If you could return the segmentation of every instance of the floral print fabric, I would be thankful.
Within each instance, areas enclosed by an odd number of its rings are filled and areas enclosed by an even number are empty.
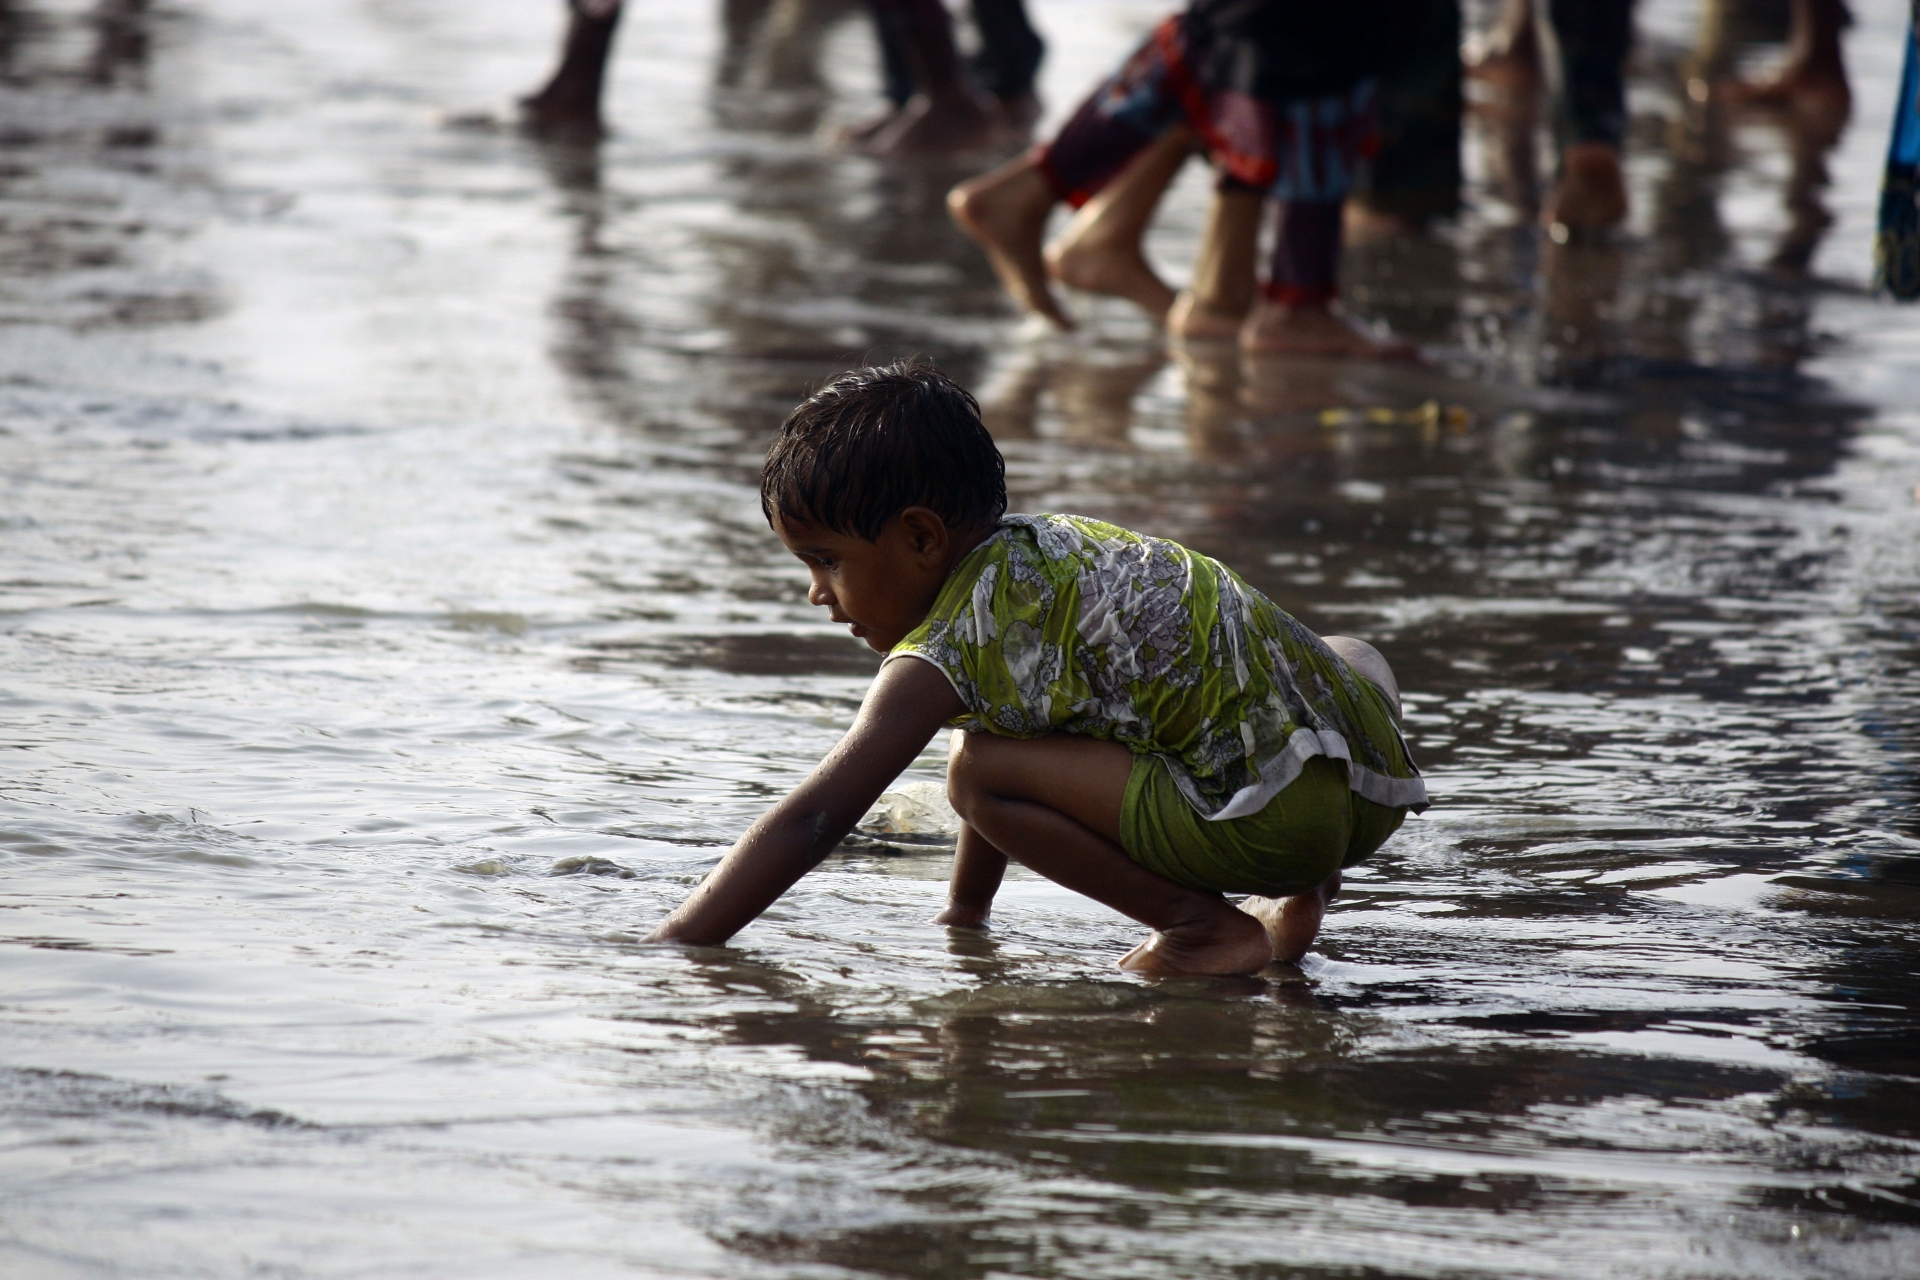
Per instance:
[[[925,621],[894,648],[888,660],[908,655],[930,662],[946,675],[968,709],[956,726],[1021,738],[1060,731],[1119,741],[1137,753],[1161,756],[1186,799],[1204,816],[1218,820],[1255,814],[1317,754],[1347,760],[1352,790],[1383,805],[1424,809],[1426,792],[1381,694],[1356,676],[1314,634],[1218,562],[1173,543],[1071,515],[1008,515],[993,535],[958,562]]]

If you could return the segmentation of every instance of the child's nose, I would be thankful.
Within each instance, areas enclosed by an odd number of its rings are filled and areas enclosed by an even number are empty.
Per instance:
[[[811,580],[808,596],[809,603],[815,606],[826,606],[833,603],[834,598],[824,583],[817,579]]]

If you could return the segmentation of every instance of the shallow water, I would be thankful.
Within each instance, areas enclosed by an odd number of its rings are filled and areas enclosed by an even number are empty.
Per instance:
[[[1424,371],[1172,360],[1122,308],[1091,308],[1071,341],[1018,324],[939,205],[955,171],[833,157],[813,130],[871,107],[872,50],[851,14],[793,42],[735,42],[706,6],[634,5],[619,44],[608,145],[544,149],[472,120],[544,71],[558,5],[213,0],[137,13],[42,0],[0,9],[0,731],[9,750],[0,780],[0,1271],[10,1276],[1164,1276],[1885,1277],[1920,1273],[1920,926],[1920,317],[1862,292],[1902,4],[1864,1],[1848,43],[1859,113],[1831,153],[1766,119],[1708,120],[1678,90],[1694,9],[1647,0],[1634,109],[1632,234],[1615,247],[1545,247],[1503,199],[1476,133],[1474,210],[1431,242],[1354,251],[1350,296],[1434,353]],[[1074,509],[1177,537],[1228,560],[1317,628],[1369,637],[1395,661],[1436,805],[1358,872],[1303,969],[1247,981],[1143,984],[1111,967],[1139,930],[1039,880],[1010,881],[989,937],[930,927],[945,866],[938,845],[870,842],[845,850],[727,949],[653,949],[637,940],[849,721],[873,660],[804,605],[801,578],[760,523],[750,487],[767,431],[808,384],[864,357],[926,349],[981,393],[1025,509]],[[1159,10],[1137,0],[1037,0],[1056,117]],[[1171,196],[1153,251],[1181,273],[1206,199],[1196,172]]]

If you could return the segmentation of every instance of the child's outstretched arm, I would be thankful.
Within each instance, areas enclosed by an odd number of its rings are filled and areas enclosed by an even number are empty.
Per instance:
[[[886,788],[909,766],[939,728],[966,708],[940,670],[917,658],[888,662],[876,678],[851,729],[798,788],[756,821],[686,901],[653,932],[649,940],[704,944],[721,944],[752,920],[832,851]]]

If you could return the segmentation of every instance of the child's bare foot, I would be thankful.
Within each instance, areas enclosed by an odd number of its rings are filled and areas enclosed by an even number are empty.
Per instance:
[[[1237,339],[1247,316],[1246,310],[1225,310],[1208,304],[1189,290],[1180,292],[1167,312],[1166,327],[1169,334],[1183,339],[1201,341],[1227,341]]]
[[[1222,902],[1221,910],[1192,925],[1155,932],[1118,961],[1120,968],[1145,976],[1218,976],[1256,973],[1274,959],[1273,946],[1261,921]]]
[[[1044,251],[1044,260],[1051,278],[1078,290],[1129,299],[1147,313],[1156,323],[1163,323],[1175,301],[1175,292],[1160,279],[1144,257],[1137,239],[1117,240],[1101,235],[1097,222],[1089,229],[1073,224]]]
[[[1561,174],[1542,206],[1539,220],[1559,243],[1617,226],[1627,215],[1627,196],[1618,149],[1605,142],[1575,144],[1566,149],[1562,157]]]
[[[1265,300],[1259,302],[1238,331],[1242,350],[1251,355],[1298,355],[1391,361],[1417,361],[1418,349],[1405,340],[1383,339],[1324,304],[1292,305]]]
[[[1250,897],[1239,903],[1240,910],[1260,922],[1269,940],[1274,959],[1287,963],[1297,963],[1307,952],[1318,935],[1327,906],[1340,887],[1340,876],[1337,872],[1325,882],[1309,891],[1284,898]]]
[[[1053,191],[1031,157],[1022,157],[951,190],[946,204],[956,224],[987,251],[991,264],[1005,287],[1023,306],[1046,317],[1063,330],[1075,327],[1052,293],[1041,249],[1045,226],[1054,201]]]

